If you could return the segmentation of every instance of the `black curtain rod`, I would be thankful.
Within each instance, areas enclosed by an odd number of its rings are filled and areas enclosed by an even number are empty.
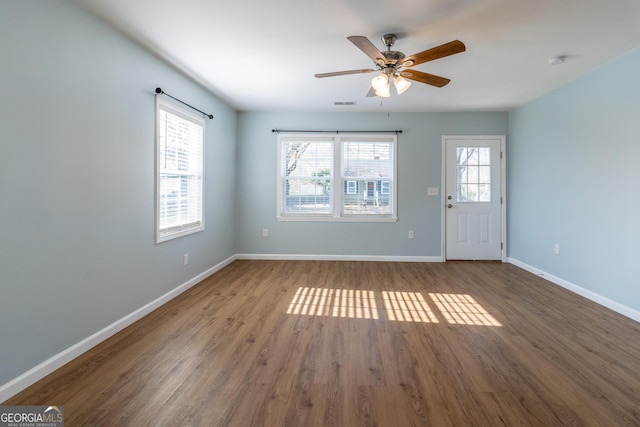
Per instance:
[[[187,106],[193,109],[194,110],[199,112],[204,115],[210,119],[214,119],[214,115],[208,114],[192,106],[176,98],[163,91],[159,86],[155,91],[157,95],[158,94],[163,94]]]
[[[393,133],[400,134],[404,132],[401,130],[387,130],[389,131],[381,130],[366,130],[362,131],[354,130],[344,130],[340,131],[336,130],[290,130],[272,129],[272,133],[333,133],[337,134],[344,133]]]

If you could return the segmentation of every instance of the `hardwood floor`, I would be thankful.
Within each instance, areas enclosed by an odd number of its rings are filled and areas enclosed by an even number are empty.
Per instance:
[[[412,263],[301,261],[237,261],[16,396],[4,404],[64,405],[66,425],[189,426],[517,426],[603,426],[640,425],[640,324],[505,263]]]

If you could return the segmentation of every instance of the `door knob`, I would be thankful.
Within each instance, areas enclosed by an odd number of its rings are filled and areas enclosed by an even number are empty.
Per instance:
[[[448,204],[447,206],[448,208],[452,208],[452,204]]]

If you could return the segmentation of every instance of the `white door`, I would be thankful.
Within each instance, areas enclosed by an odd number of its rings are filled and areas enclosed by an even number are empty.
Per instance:
[[[501,154],[503,150],[504,137],[457,136],[453,137],[443,137],[445,172],[445,260],[502,260],[503,229],[502,206],[503,197],[502,190],[502,165]]]

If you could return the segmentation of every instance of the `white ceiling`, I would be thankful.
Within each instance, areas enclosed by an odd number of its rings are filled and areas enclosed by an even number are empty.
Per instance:
[[[640,46],[640,0],[395,0],[387,2],[372,0],[74,0],[79,4],[194,78],[237,110],[252,111],[504,111],[523,104],[635,48]],[[388,32],[399,36],[394,49],[410,55],[456,39],[463,41],[467,48],[465,52],[419,65],[415,69],[452,79],[448,86],[438,88],[415,82],[407,92],[387,98],[365,98],[373,74],[360,74],[318,79],[313,76],[318,73],[375,67],[370,59],[346,39],[353,34],[367,37],[381,50],[385,49],[379,37]],[[563,65],[549,66],[547,58],[564,54],[568,57]],[[356,106],[334,106],[335,101],[354,101]]]

